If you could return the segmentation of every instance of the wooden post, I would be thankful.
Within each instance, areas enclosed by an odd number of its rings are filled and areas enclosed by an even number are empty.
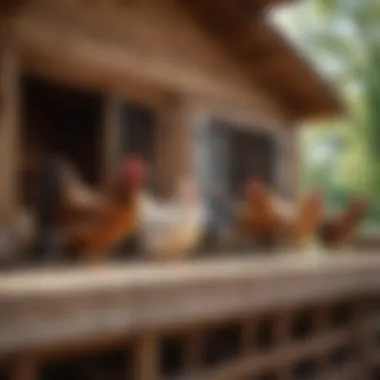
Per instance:
[[[191,166],[192,136],[192,115],[190,109],[187,108],[185,101],[170,98],[159,110],[159,132],[157,137],[158,169],[159,175],[157,179],[157,186],[159,190],[163,195],[167,196],[171,195],[175,188],[177,181],[184,175],[192,175]]]
[[[329,314],[331,311],[331,304],[327,303],[322,303],[318,308],[315,313],[314,322],[314,329],[313,327],[314,336],[322,336],[329,331]],[[326,372],[329,370],[328,362],[328,358],[329,352],[324,352],[317,357],[317,361],[318,367],[321,373]]]
[[[279,314],[276,320],[275,331],[275,343],[276,347],[286,347],[290,340],[290,334],[292,318],[293,315],[291,311],[286,310],[280,313]],[[291,368],[287,365],[278,369],[277,376],[278,380],[292,380]]]
[[[159,359],[159,341],[157,337],[154,333],[150,332],[151,333],[145,333],[138,337],[137,348],[135,352],[134,365],[134,379],[139,380],[158,380],[160,376]]]
[[[121,105],[121,101],[116,96],[110,95],[105,100],[104,108],[103,137],[102,141],[100,142],[102,145],[101,149],[102,153],[103,171],[103,185],[105,189],[109,182],[117,172],[121,154],[121,144],[120,137],[121,119],[120,115]]]
[[[18,358],[18,359],[13,368],[11,375],[11,380],[37,380],[38,378],[38,366],[36,362],[33,357],[26,355],[26,356]]]
[[[358,369],[363,379],[371,377],[371,373],[373,361],[373,358],[376,358],[376,349],[374,349],[373,340],[373,328],[369,302],[365,299],[355,302],[355,308],[353,326],[353,336],[352,347],[357,350],[358,358]]]
[[[185,344],[185,353],[184,357],[185,365],[184,363],[186,373],[195,373],[201,370],[203,335],[202,337],[203,330],[201,329],[191,331],[186,337]]]
[[[295,199],[298,197],[299,187],[299,169],[300,169],[298,153],[297,131],[280,131],[276,137],[276,145],[277,149],[276,156],[276,183],[279,189],[280,194],[289,199]]]
[[[296,129],[294,129],[289,132],[289,153],[290,157],[286,157],[289,161],[290,172],[289,177],[289,188],[292,195],[293,199],[299,199],[300,195],[300,177],[301,179],[300,172],[302,170],[301,163],[301,156],[299,140],[299,131]]]
[[[251,316],[244,319],[243,319],[241,327],[242,327],[242,351],[243,355],[250,355],[255,349],[254,345],[254,341],[255,335],[257,331],[257,321],[258,320]]]
[[[0,219],[2,224],[9,226],[12,220],[17,203],[18,162],[19,148],[19,127],[18,123],[19,109],[19,84],[18,82],[19,76],[16,52],[11,44],[6,43],[0,45],[0,179],[1,183],[0,190]]]

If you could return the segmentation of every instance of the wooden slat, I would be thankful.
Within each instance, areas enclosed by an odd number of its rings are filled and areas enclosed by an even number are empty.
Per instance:
[[[255,375],[267,370],[272,370],[290,365],[296,361],[319,354],[319,353],[345,343],[349,340],[350,336],[349,332],[341,331],[326,335],[322,337],[318,337],[302,343],[292,343],[285,347],[279,348],[268,354],[265,353],[252,355],[235,360],[222,365],[214,370],[205,371],[200,374],[189,375],[188,379],[207,380],[228,380],[236,378]]]
[[[160,376],[159,371],[159,342],[156,335],[152,332],[144,333],[139,336],[137,344],[137,348],[135,353],[134,368],[135,373],[134,375],[134,379],[139,380],[159,380]]]
[[[283,348],[287,347],[291,340],[291,326],[293,314],[293,310],[286,310],[277,314],[277,318],[275,326],[275,345],[278,347],[283,347]],[[292,380],[291,365],[293,364],[290,362],[284,362],[277,371],[278,380]]]
[[[9,41],[0,41],[0,173],[2,185],[0,191],[0,219],[5,225],[10,226],[13,221],[12,218],[14,214],[17,202],[18,160],[19,136],[18,119],[20,111],[19,108],[19,94],[18,81],[19,77],[18,64],[18,57],[16,51]]]
[[[331,305],[327,304],[323,304],[318,307],[315,313],[314,318],[314,329],[313,329],[316,334],[322,334],[327,331],[328,331],[329,327],[329,314],[331,310]],[[323,371],[328,370],[328,358],[329,352],[322,352],[318,357],[316,361],[319,368]]]
[[[364,378],[370,378],[371,374],[371,357],[373,357],[374,350],[373,347],[373,335],[369,328],[371,321],[371,316],[370,312],[369,303],[364,298],[358,302],[355,302],[354,320],[353,331],[353,339],[355,348],[358,352],[361,376]]]
[[[255,334],[257,331],[257,321],[254,317],[250,316],[243,319],[241,326],[242,328],[242,352],[244,355],[248,355],[254,351],[254,338]]]
[[[190,330],[188,334],[186,334],[185,338],[185,342],[184,367],[186,372],[195,372],[200,370],[201,364],[202,349],[203,337],[203,332],[202,328],[197,330]]]

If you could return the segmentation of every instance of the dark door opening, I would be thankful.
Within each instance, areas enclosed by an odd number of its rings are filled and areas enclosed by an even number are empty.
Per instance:
[[[34,174],[39,162],[51,152],[59,155],[70,163],[86,182],[93,185],[99,184],[101,180],[101,161],[100,149],[101,127],[103,111],[103,98],[101,94],[84,91],[51,83],[35,77],[25,76],[21,83],[22,95],[23,117],[21,122],[23,159],[22,164],[22,196],[24,203],[29,203],[31,191],[34,186],[33,182]]]
[[[240,194],[244,183],[247,178],[254,178],[260,180],[271,187],[275,187],[275,164],[276,156],[274,139],[270,135],[233,130],[229,131],[231,165],[230,167],[229,176],[233,194]]]
[[[225,122],[213,121],[209,126],[208,141],[209,149],[212,153],[210,171],[219,178],[212,179],[218,183],[221,183],[228,193],[234,197],[240,197],[245,179],[253,177],[259,179],[271,187],[275,187],[276,183],[276,167],[277,163],[276,144],[275,138],[269,134],[247,131]]]

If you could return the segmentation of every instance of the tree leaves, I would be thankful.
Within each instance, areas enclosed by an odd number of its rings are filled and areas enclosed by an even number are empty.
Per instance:
[[[330,200],[338,201],[340,193],[342,198],[357,191],[373,193],[375,202],[380,190],[380,21],[380,0],[310,0],[295,9],[293,22],[298,28],[298,38],[302,47],[334,80],[349,106],[349,115],[338,124],[326,122],[317,134],[314,129],[306,129],[303,150],[305,162],[303,173],[306,185],[322,183],[330,195]],[[317,161],[310,160],[310,156],[321,141],[336,141],[336,134],[340,135],[340,141],[344,142],[337,150],[337,158],[328,167]],[[380,221],[380,198],[375,205],[373,217]]]

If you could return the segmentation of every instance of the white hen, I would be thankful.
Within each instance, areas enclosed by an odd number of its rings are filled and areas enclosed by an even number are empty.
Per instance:
[[[163,260],[180,259],[185,257],[199,242],[203,233],[206,221],[205,209],[198,196],[198,193],[193,183],[186,181],[182,181],[179,187],[177,196],[172,201],[165,203],[161,203],[146,195],[142,196],[141,217],[141,226],[142,242],[144,251],[150,258]]]

